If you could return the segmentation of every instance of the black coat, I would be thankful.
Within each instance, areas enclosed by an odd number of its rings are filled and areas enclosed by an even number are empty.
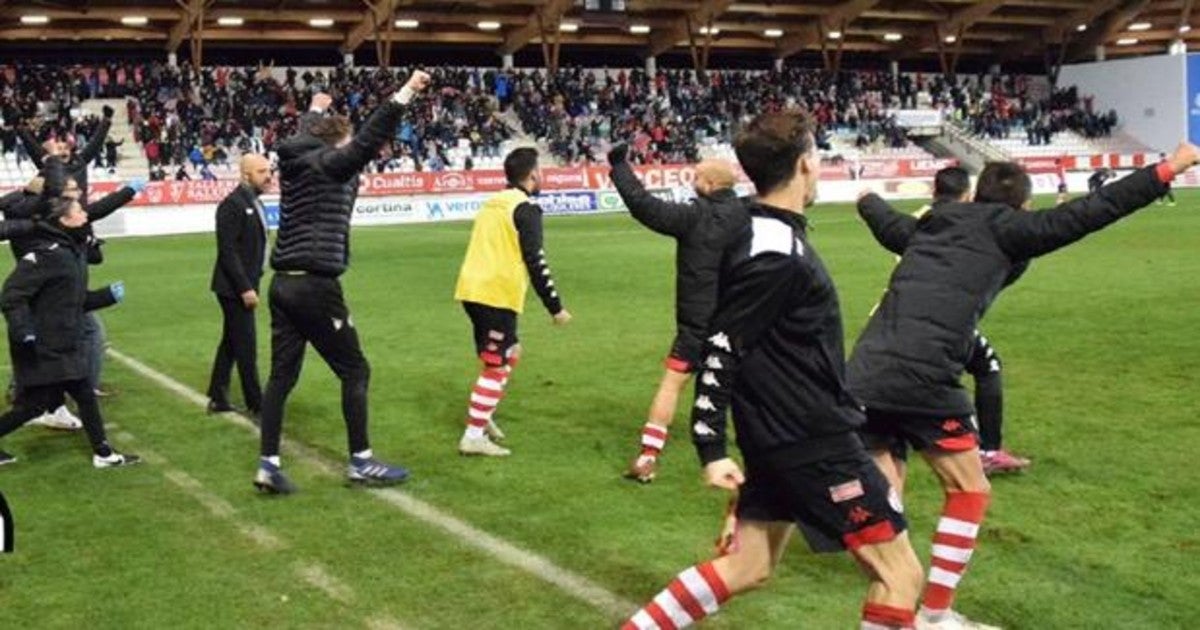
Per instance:
[[[328,277],[338,277],[348,268],[350,252],[350,221],[357,194],[360,172],[379,152],[381,148],[392,136],[405,108],[390,100],[379,106],[347,146],[334,148],[306,131],[311,118],[302,121],[301,132],[279,145],[281,198],[280,205],[280,222],[271,259],[271,267],[278,271],[305,271]]]
[[[8,324],[10,352],[16,381],[24,387],[43,385],[82,379],[87,376],[88,350],[84,345],[82,331],[85,312],[112,305],[115,300],[109,288],[88,292],[88,268],[85,246],[49,224],[40,224],[36,248],[22,256],[0,292],[0,305]],[[31,343],[24,341],[31,337],[36,340]]]
[[[720,190],[710,197],[702,196],[687,204],[663,201],[649,193],[637,178],[631,166],[626,162],[613,167],[611,176],[614,184],[633,217],[652,231],[676,238],[676,322],[678,334],[699,346],[706,334],[716,304],[722,250],[749,222],[744,203],[732,189]]]
[[[262,275],[268,236],[266,218],[259,208],[258,197],[244,183],[231,192],[219,205],[216,212],[217,257],[214,266],[210,288],[213,292],[222,297],[237,298],[248,290],[258,291]]]
[[[941,203],[919,219],[895,211],[878,196],[868,195],[859,201],[859,212],[865,216],[876,237],[888,249],[902,255],[881,302],[857,342],[846,369],[850,390],[866,406],[880,411],[950,417],[974,414],[973,402],[959,381],[970,355],[974,330],[1002,288],[1016,277],[1028,261],[1072,243],[1151,203],[1168,189],[1152,166],[1083,198],[1070,201],[1048,211],[1028,212],[1000,204]]]

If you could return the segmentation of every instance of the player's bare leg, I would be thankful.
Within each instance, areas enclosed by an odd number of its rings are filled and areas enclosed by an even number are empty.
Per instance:
[[[861,629],[866,630],[886,630],[911,628],[915,620],[915,612],[923,578],[922,568],[906,532],[901,532],[891,540],[862,546],[851,552],[868,576],[870,581],[862,612]]]
[[[653,628],[681,628],[689,626],[716,612],[724,602],[734,595],[760,587],[769,579],[779,556],[783,553],[792,524],[755,521],[742,521],[738,527],[738,543],[733,551],[720,558],[691,567],[682,572],[648,604],[637,612],[622,626],[622,630],[647,630]]]
[[[673,420],[679,399],[690,380],[690,372],[667,368],[664,374],[649,411],[647,423],[642,427],[640,453],[631,463],[625,474],[626,477],[643,483],[650,483],[656,475],[658,457],[664,448],[670,426]]]
[[[986,630],[996,627],[969,621],[952,610],[956,589],[973,554],[979,529],[985,515],[990,498],[990,485],[981,465],[978,449],[973,448],[965,451],[928,450],[922,454],[940,479],[945,495],[945,503],[934,535],[930,571],[917,624],[918,628],[931,630],[967,628]]]
[[[895,457],[887,448],[870,452],[871,457],[896,493],[898,498],[902,499],[906,481],[907,464],[905,460]]]

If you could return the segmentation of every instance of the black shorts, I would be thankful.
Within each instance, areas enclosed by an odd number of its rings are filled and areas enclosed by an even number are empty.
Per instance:
[[[873,461],[861,447],[814,462],[783,466],[747,461],[745,483],[741,486],[736,515],[739,519],[769,522],[789,521],[797,524],[814,552],[834,552],[892,540],[907,528],[898,496]]]
[[[665,361],[666,368],[679,373],[693,373],[701,363],[703,358],[704,340],[687,333],[680,332],[675,337],[669,354]]]
[[[868,408],[866,412],[867,420],[860,433],[868,450],[888,450],[899,459],[906,459],[909,447],[917,451],[936,450],[950,452],[968,451],[978,447],[979,441],[977,422],[974,416],[950,417],[884,412]]]
[[[519,343],[517,335],[517,312],[507,309],[503,309],[472,302],[463,302],[463,307],[472,323],[476,354],[489,366],[503,366],[508,364],[512,347]]]

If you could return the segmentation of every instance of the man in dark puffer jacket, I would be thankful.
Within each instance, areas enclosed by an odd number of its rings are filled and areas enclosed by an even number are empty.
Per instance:
[[[429,76],[418,70],[392,98],[377,108],[358,134],[351,137],[347,118],[306,116],[299,133],[279,146],[281,190],[280,223],[270,265],[276,271],[269,289],[272,335],[272,366],[262,405],[261,459],[254,483],[261,491],[279,494],[294,492],[294,487],[281,470],[279,456],[284,403],[299,376],[307,342],[312,344],[342,382],[342,405],[347,427],[350,456],[347,477],[354,482],[389,484],[403,481],[409,474],[404,468],[391,466],[374,459],[367,435],[367,393],[369,369],[337,278],[348,268],[350,220],[357,194],[360,171],[377,156],[382,146],[391,138],[409,102],[429,84]],[[333,101],[329,95],[316,94],[310,111],[320,115]]]

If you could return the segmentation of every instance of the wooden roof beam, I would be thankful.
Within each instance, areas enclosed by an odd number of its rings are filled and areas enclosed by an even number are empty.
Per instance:
[[[498,48],[498,53],[502,55],[512,54],[534,40],[542,37],[541,28],[543,24],[548,28],[558,29],[563,15],[574,5],[573,0],[548,0],[544,6],[533,11],[522,25],[506,34],[503,44]]]
[[[733,0],[705,0],[697,8],[686,14],[678,20],[669,28],[663,31],[652,35],[647,52],[648,56],[656,56],[668,50],[689,36],[689,25],[698,28],[705,25],[719,17],[733,4]]]
[[[367,3],[367,7],[362,18],[347,34],[341,46],[341,52],[346,53],[353,52],[364,42],[386,26],[388,22],[392,20],[398,7],[402,4],[410,4],[412,0],[374,0],[374,2]]]
[[[782,59],[795,54],[819,42],[824,30],[840,28],[841,24],[851,21],[878,4],[879,0],[845,0],[844,2],[826,10],[823,16],[817,19],[825,26],[815,20],[807,24],[797,32],[780,40],[776,49],[776,56]]]

